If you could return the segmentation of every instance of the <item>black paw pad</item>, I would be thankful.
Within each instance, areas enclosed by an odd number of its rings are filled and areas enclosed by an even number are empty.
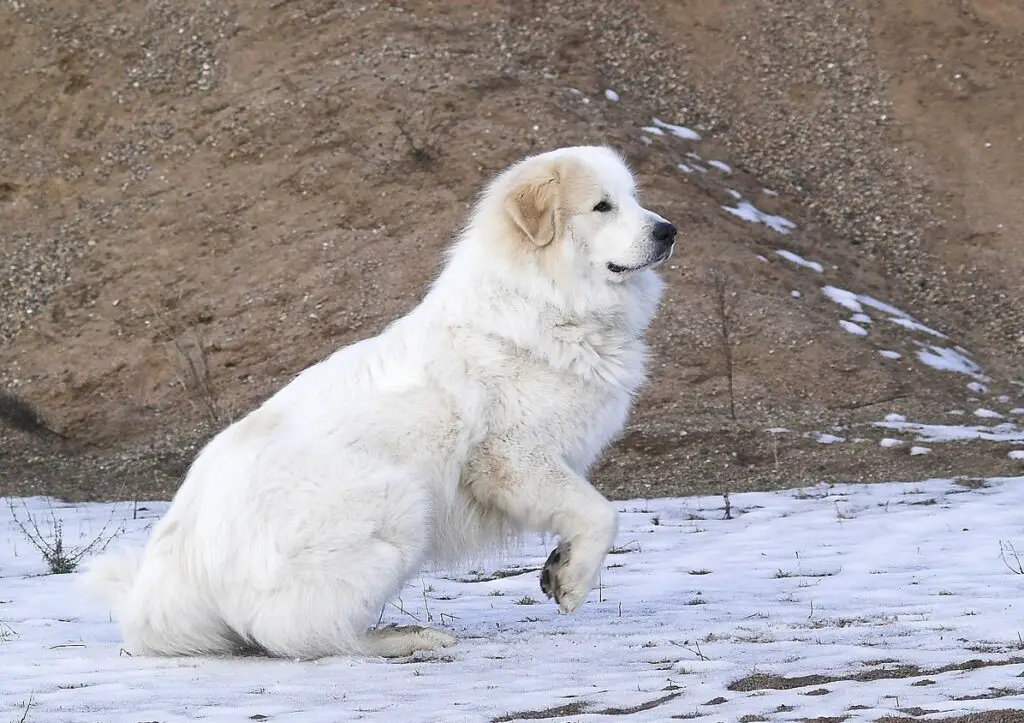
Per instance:
[[[560,591],[557,587],[557,582],[553,570],[568,561],[569,547],[568,543],[563,543],[556,547],[549,555],[543,567],[540,578],[540,586],[542,591],[549,598],[555,598],[556,602],[560,596]]]

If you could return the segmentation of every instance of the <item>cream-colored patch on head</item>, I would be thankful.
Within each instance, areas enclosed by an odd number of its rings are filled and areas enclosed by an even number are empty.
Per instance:
[[[558,266],[563,273],[599,275],[610,281],[619,281],[630,274],[661,262],[671,253],[675,229],[658,215],[641,207],[636,197],[636,187],[632,173],[618,154],[605,147],[569,147],[525,159],[497,179],[491,190],[501,198],[503,214],[519,244],[519,251],[534,256],[548,270]],[[666,241],[666,227],[671,228],[671,237]]]
[[[504,206],[509,216],[528,241],[538,247],[544,247],[559,239],[564,233],[565,221],[586,195],[598,186],[596,180],[590,177],[589,170],[575,159],[568,158],[560,160],[539,157],[523,164],[510,180],[510,187],[505,198]]]

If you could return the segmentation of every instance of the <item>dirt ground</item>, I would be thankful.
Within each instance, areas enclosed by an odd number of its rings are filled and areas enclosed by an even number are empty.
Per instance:
[[[1021,473],[998,443],[943,444],[923,457],[877,447],[883,431],[871,426],[892,411],[920,421],[949,422],[949,409],[1023,407],[1024,351],[1024,113],[1024,6],[1015,0],[853,0],[843,3],[792,0],[534,1],[257,2],[68,0],[58,7],[11,1],[0,12],[0,389],[30,403],[57,437],[10,413],[0,425],[0,494],[48,494],[74,499],[167,498],[202,442],[305,367],[342,345],[372,334],[416,303],[438,268],[441,250],[463,222],[475,194],[491,175],[522,155],[570,143],[611,143],[630,158],[650,205],[681,227],[681,248],[664,272],[670,291],[652,335],[653,375],[623,438],[593,475],[597,486],[618,498],[733,491],[844,481]],[[914,344],[901,327],[878,327],[864,340],[841,329],[837,307],[820,293],[825,282],[893,303],[970,350],[1007,402],[970,401],[964,375],[935,371],[913,362]],[[723,212],[730,189],[799,226],[786,237]],[[722,279],[732,342],[735,416],[731,410],[714,277]],[[697,129],[701,142],[643,133],[654,117]],[[726,162],[735,172],[681,173],[688,152]],[[821,276],[779,258],[783,247],[823,263]],[[848,442],[820,445],[817,432],[835,432]],[[879,349],[902,350],[900,362],[880,357]]]

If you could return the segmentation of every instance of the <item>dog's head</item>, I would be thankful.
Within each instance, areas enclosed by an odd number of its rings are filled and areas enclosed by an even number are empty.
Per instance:
[[[534,252],[566,261],[579,271],[589,271],[612,282],[620,281],[639,271],[655,266],[671,257],[677,228],[659,215],[642,207],[637,200],[633,175],[620,156],[609,148],[584,146],[565,148],[525,159],[501,176],[496,183],[505,213],[521,243]]]

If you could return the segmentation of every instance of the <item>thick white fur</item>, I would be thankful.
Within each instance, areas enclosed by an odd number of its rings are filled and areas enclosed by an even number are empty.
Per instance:
[[[99,558],[87,577],[94,592],[110,604],[131,650],[150,654],[216,654],[255,650],[282,656],[312,658],[340,653],[402,655],[455,642],[447,632],[420,628],[368,631],[383,605],[426,563],[448,563],[530,529],[560,535],[566,553],[552,570],[563,611],[575,611],[587,595],[618,529],[615,508],[586,481],[587,471],[625,424],[633,396],[645,378],[644,332],[655,311],[662,285],[653,271],[652,225],[664,219],[638,206],[632,175],[614,151],[598,147],[575,147],[528,158],[497,177],[484,192],[438,279],[418,307],[376,336],[344,348],[306,370],[256,410],[218,434],[197,457],[165,517],[157,524],[142,554]],[[531,238],[509,207],[531,183],[542,188],[538,223],[551,225],[552,239]],[[600,214],[591,208],[605,198],[615,209]],[[634,270],[614,274],[608,263]]]

